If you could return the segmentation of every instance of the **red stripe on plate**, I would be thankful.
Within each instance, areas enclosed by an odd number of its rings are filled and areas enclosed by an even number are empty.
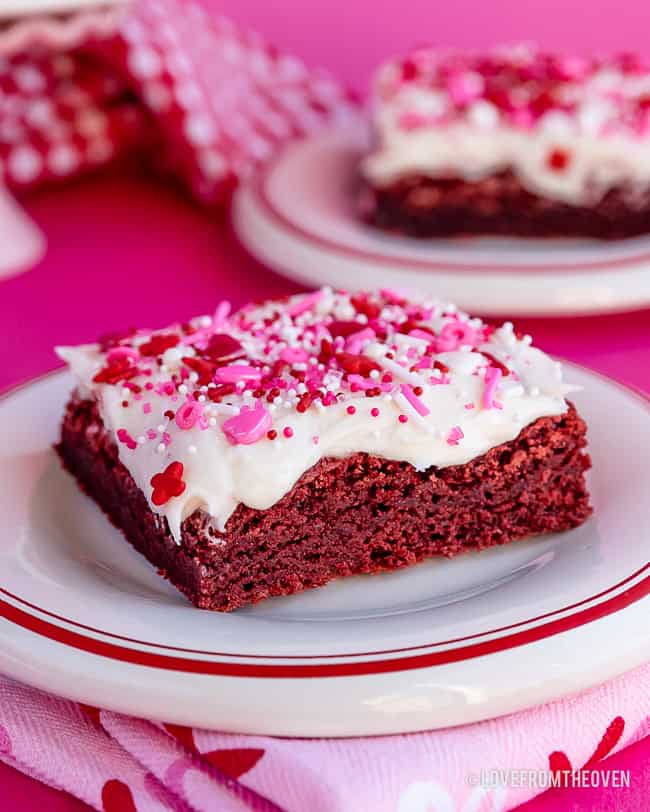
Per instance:
[[[0,616],[43,637],[85,652],[136,665],[168,670],[209,675],[260,678],[309,678],[355,676],[397,672],[448,664],[500,652],[540,640],[587,624],[621,610],[645,597],[650,591],[650,576],[628,589],[599,604],[539,626],[495,639],[441,651],[400,658],[382,659],[348,663],[286,664],[237,663],[221,661],[206,661],[142,651],[95,639],[53,624],[26,612],[4,601],[0,601]]]

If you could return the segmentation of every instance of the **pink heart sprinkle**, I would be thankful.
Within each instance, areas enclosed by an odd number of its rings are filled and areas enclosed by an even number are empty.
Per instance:
[[[257,381],[261,379],[261,371],[253,367],[246,365],[242,365],[236,364],[222,367],[217,370],[214,375],[214,381],[217,383],[236,383],[240,381]]]
[[[286,347],[280,354],[280,359],[289,363],[298,363],[307,361],[309,357],[308,353],[304,350],[300,348],[294,348]]]
[[[272,425],[272,419],[268,410],[263,406],[262,402],[258,400],[254,408],[244,406],[239,415],[230,418],[223,423],[222,429],[229,442],[234,445],[241,444],[246,445],[255,443],[262,438]]]

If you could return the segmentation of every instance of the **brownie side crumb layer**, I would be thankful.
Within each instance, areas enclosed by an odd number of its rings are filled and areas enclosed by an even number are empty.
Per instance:
[[[462,552],[486,548],[536,534],[564,530],[581,524],[591,513],[584,475],[591,462],[584,450],[586,426],[572,405],[564,415],[542,418],[525,428],[515,440],[501,445],[465,465],[417,472],[411,465],[359,453],[344,459],[325,458],[305,473],[288,494],[270,509],[261,511],[240,505],[226,524],[226,534],[216,532],[207,515],[198,510],[183,522],[181,546],[174,544],[165,520],[151,512],[144,496],[118,458],[117,449],[105,431],[94,402],[73,397],[68,404],[57,450],[65,466],[137,550],[199,608],[227,611],[277,595],[287,595],[324,584],[336,577],[404,568],[433,555],[453,556]]]
[[[650,189],[641,195],[633,196],[631,190],[620,188],[610,190],[601,200],[590,207],[573,205],[534,194],[525,189],[512,172],[504,172],[473,182],[457,178],[433,178],[418,174],[402,178],[387,186],[377,187],[363,183],[359,195],[358,209],[364,222],[388,231],[418,237],[440,237],[465,234],[486,234],[536,237],[581,236],[605,239],[619,239],[650,232]]]

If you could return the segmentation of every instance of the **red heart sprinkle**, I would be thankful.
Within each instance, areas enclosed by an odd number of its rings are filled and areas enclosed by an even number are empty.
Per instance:
[[[149,341],[141,345],[139,348],[141,355],[148,356],[158,356],[165,352],[166,350],[177,346],[180,340],[179,336],[175,334],[158,334],[150,337]]]

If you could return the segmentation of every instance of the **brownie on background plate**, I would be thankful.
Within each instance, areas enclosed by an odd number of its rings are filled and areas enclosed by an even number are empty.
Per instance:
[[[420,48],[403,59],[388,61],[378,71],[374,85],[372,115],[374,144],[360,166],[359,215],[369,223],[392,232],[421,237],[461,234],[490,234],[536,236],[587,236],[610,240],[650,232],[650,66],[633,53],[607,58],[586,58],[546,53],[526,44],[477,54]]]

